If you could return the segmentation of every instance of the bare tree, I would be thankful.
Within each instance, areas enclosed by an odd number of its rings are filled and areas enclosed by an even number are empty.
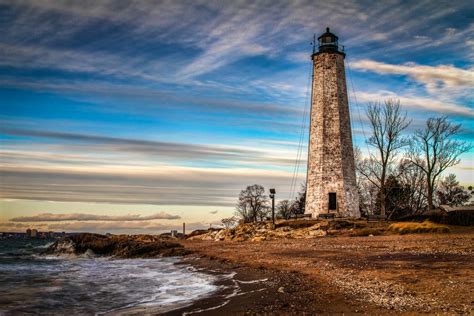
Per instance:
[[[263,221],[269,218],[271,211],[271,207],[267,204],[257,210],[257,218],[261,221]]]
[[[437,191],[437,195],[440,202],[438,203],[453,206],[457,206],[462,205],[467,202],[468,202],[471,197],[471,193],[466,191],[460,186],[454,174],[450,174],[441,182]]]
[[[402,136],[402,132],[406,129],[410,122],[407,118],[406,112],[402,113],[399,100],[391,99],[386,99],[383,105],[379,103],[369,103],[367,111],[367,116],[370,122],[372,129],[370,137],[366,140],[367,144],[375,148],[377,152],[374,154],[370,153],[370,157],[366,159],[359,167],[359,173],[367,178],[374,185],[379,189],[380,209],[382,215],[386,215],[386,182],[387,178],[390,174],[390,169],[400,149],[408,144],[408,140]]]
[[[357,186],[359,194],[359,206],[361,214],[365,216],[369,215],[374,214],[374,210],[376,209],[377,202],[379,189],[371,182],[364,178],[360,178],[362,179],[357,181]]]
[[[236,208],[236,213],[243,218],[244,222],[250,222],[252,221],[257,222],[258,217],[261,219],[265,217],[268,211],[268,198],[265,194],[265,188],[261,185],[255,184],[247,187],[240,192],[238,202]]]
[[[400,217],[406,215],[409,196],[409,188],[401,184],[400,178],[393,175],[389,175],[386,182],[386,194],[387,192],[386,201],[386,210],[388,214],[387,219],[390,220],[392,216],[396,217]]]
[[[410,142],[410,147],[407,155],[411,162],[423,171],[426,177],[428,209],[433,209],[434,205],[433,200],[437,182],[439,177],[446,169],[459,163],[459,156],[472,148],[472,144],[452,139],[460,132],[461,124],[455,125],[448,121],[447,117],[443,117],[429,118],[426,122],[424,129],[420,129],[416,131]]]
[[[304,214],[305,212],[306,191],[306,184],[301,184],[301,187],[296,198],[295,199],[291,204],[290,210],[292,215]]]
[[[399,176],[398,178],[401,184],[407,191],[407,198],[405,208],[409,213],[414,214],[425,210],[427,206],[426,191],[426,180],[425,175],[416,165],[412,164],[410,160],[404,159],[399,162],[398,171]]]
[[[281,200],[277,205],[277,209],[278,215],[285,219],[289,219],[291,216],[291,204],[289,200]]]
[[[238,218],[234,217],[236,216],[231,216],[233,217],[225,218],[221,219],[221,221],[225,228],[228,229],[232,227],[238,222]]]
[[[238,216],[242,218],[242,220],[246,223],[253,221],[254,219],[253,215],[250,208],[249,204],[242,200],[239,195],[239,199],[238,202],[236,206],[235,214]]]
[[[359,197],[359,206],[361,214],[367,216],[365,215],[373,214],[377,198],[378,188],[370,181],[366,177],[362,175],[361,171],[364,164],[364,160],[362,156],[362,153],[359,147],[354,147],[354,155],[356,170],[356,180]]]

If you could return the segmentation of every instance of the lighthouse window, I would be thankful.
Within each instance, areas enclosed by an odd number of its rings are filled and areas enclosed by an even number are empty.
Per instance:
[[[329,192],[329,210],[334,210],[338,209],[335,207],[337,206],[336,199],[336,193],[331,192],[330,194]]]

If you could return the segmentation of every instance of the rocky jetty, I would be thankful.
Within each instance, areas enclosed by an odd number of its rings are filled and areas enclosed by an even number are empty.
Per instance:
[[[151,235],[105,235],[85,233],[63,238],[47,248],[44,254],[71,255],[89,255],[112,256],[120,258],[148,258],[164,256],[176,256],[186,254],[187,252],[182,245],[171,241],[161,239],[160,237]]]

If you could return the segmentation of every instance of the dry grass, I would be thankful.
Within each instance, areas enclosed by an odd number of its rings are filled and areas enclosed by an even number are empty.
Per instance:
[[[431,222],[427,220],[421,223],[417,222],[403,222],[391,224],[387,230],[394,232],[401,234],[422,233],[449,233],[450,231],[449,227],[445,225],[437,224]]]
[[[381,235],[383,234],[383,230],[375,228],[365,228],[361,229],[355,230],[352,236],[374,236]]]

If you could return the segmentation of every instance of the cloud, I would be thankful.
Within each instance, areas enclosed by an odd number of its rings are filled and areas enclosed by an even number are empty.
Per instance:
[[[380,74],[388,74],[405,75],[425,85],[428,91],[433,93],[448,88],[467,88],[471,91],[474,84],[474,68],[466,69],[455,67],[451,65],[445,65],[431,66],[421,65],[414,63],[407,63],[399,65],[380,62],[369,60],[360,60],[351,63],[352,68],[364,71],[371,71]]]
[[[250,24],[242,25],[242,20],[246,19],[242,16],[234,16],[231,20],[221,24],[219,28],[211,32],[210,37],[215,36],[215,40],[210,44],[205,47],[204,52],[197,57],[189,64],[179,71],[178,77],[191,78],[210,72],[239,59],[245,56],[259,55],[267,52],[270,48],[258,44],[252,41],[260,32],[258,24]],[[232,32],[238,24],[240,27],[239,32]]]
[[[28,228],[35,228],[46,229],[47,231],[47,224],[43,223],[36,223],[32,226],[31,224],[23,223],[2,222],[0,222],[0,232],[16,232],[28,229]]]
[[[373,93],[369,92],[361,92],[357,93],[358,101],[363,102],[381,101],[390,98],[395,98],[399,99],[402,106],[404,107],[422,111],[426,110],[443,114],[454,114],[467,117],[474,117],[474,112],[468,107],[448,101],[443,101],[438,99],[413,95],[399,95],[393,92],[387,91],[382,92],[377,92]]]
[[[49,229],[58,231],[95,232],[101,233],[110,232],[115,233],[157,233],[168,232],[171,230],[176,230],[181,231],[182,227],[182,223],[169,224],[153,223],[148,223],[126,222],[122,223],[118,222],[74,222],[72,223],[64,223],[52,224],[48,226]],[[198,229],[204,229],[208,227],[208,224],[200,222],[192,222],[190,223],[186,223],[186,228],[187,232]]]
[[[136,215],[114,216],[106,215],[84,214],[79,213],[67,214],[60,214],[44,213],[32,216],[26,216],[11,218],[10,221],[15,222],[47,222],[70,221],[119,221],[123,222],[132,221],[147,221],[161,219],[171,220],[176,219],[180,219],[181,217],[177,215],[173,215],[161,212],[156,214],[148,216]]]
[[[300,99],[304,94],[301,86],[278,82],[274,82],[273,78],[260,80],[226,83],[228,84],[209,82],[202,83],[182,81],[178,84],[182,87],[174,90],[164,89],[154,86],[150,87],[131,81],[124,83],[100,80],[90,80],[86,81],[57,79],[31,78],[0,77],[0,85],[29,91],[52,92],[64,95],[80,102],[92,103],[97,106],[86,109],[98,113],[116,114],[120,113],[131,114],[149,117],[162,117],[162,111],[170,112],[180,110],[182,111],[182,117],[186,117],[187,113],[198,109],[203,114],[207,114],[204,119],[210,119],[218,113],[224,114],[232,118],[237,116],[257,128],[262,124],[255,124],[255,121],[271,118],[274,126],[292,125],[287,121],[302,114],[302,103]],[[236,94],[263,93],[280,97],[285,96],[286,103],[279,99],[274,100],[278,102],[257,102],[250,100],[234,100]],[[232,94],[226,98],[216,98],[212,95],[217,91],[225,91]],[[189,91],[185,94],[181,93],[183,88]],[[130,107],[128,102],[135,103],[134,107]],[[290,95],[292,101],[287,101]],[[193,119],[199,119],[194,114]]]
[[[295,52],[289,53],[287,57],[288,59],[289,60],[298,63],[308,63],[311,59],[311,54],[307,51],[303,51],[301,52]]]
[[[273,186],[280,188],[279,192],[288,194],[288,185],[293,174],[289,171],[280,171],[249,168],[203,168],[178,167],[171,165],[164,165],[143,167],[118,165],[93,167],[89,166],[74,166],[62,167],[57,165],[37,167],[27,167],[22,164],[21,168],[12,165],[1,168],[0,198],[17,199],[86,202],[164,205],[196,205],[233,206],[239,191],[248,184],[259,183],[266,187]]]
[[[104,69],[108,74],[129,75],[161,81],[162,77],[186,78],[199,76],[224,67],[244,58],[259,55],[276,58],[294,53],[294,47],[303,41],[307,44],[314,32],[322,31],[326,25],[336,26],[345,36],[353,48],[365,48],[368,42],[386,42],[397,38],[397,44],[420,45],[421,41],[407,41],[415,35],[436,38],[421,44],[432,44],[441,36],[443,43],[462,45],[462,31],[446,25],[443,20],[454,15],[463,9],[469,10],[468,2],[456,2],[457,6],[448,3],[441,9],[438,4],[428,1],[418,1],[414,3],[399,1],[382,4],[374,3],[370,5],[363,1],[340,2],[336,1],[273,1],[271,6],[264,2],[245,1],[233,2],[186,1],[162,2],[133,1],[124,5],[115,1],[92,2],[79,4],[74,1],[4,1],[6,14],[3,35],[5,42],[33,50],[44,49],[61,51],[67,39],[78,37],[91,30],[97,30],[101,45],[94,41],[87,43],[81,42],[80,51],[94,54],[92,59],[82,58],[78,51],[66,63],[59,59],[56,65],[50,59],[51,53],[44,54],[43,58],[28,59],[28,65],[46,63],[50,67],[60,67],[70,65],[82,65],[91,70],[96,66],[98,75]],[[154,61],[173,54],[160,54],[159,44],[179,46],[186,54],[173,56],[174,62],[160,63],[157,68]],[[8,56],[19,59],[23,53]],[[120,51],[113,49],[118,45],[122,46]],[[106,37],[101,31],[105,30],[109,32]],[[150,54],[150,48],[154,49],[154,54]],[[123,45],[126,40],[131,45]],[[162,65],[167,71],[162,72]]]
[[[0,129],[5,135],[16,136],[24,136],[30,138],[46,139],[48,143],[55,140],[59,140],[68,144],[63,148],[68,153],[62,160],[60,156],[44,154],[43,159],[53,159],[67,161],[74,158],[70,153],[81,150],[83,143],[85,145],[84,149],[120,154],[126,153],[133,156],[140,155],[147,157],[151,155],[159,155],[160,161],[169,160],[176,162],[176,160],[191,162],[189,161],[218,161],[248,164],[249,162],[258,163],[266,163],[284,165],[290,166],[293,162],[293,158],[283,156],[290,152],[283,152],[281,156],[277,156],[270,154],[264,149],[252,147],[217,145],[204,145],[188,143],[168,142],[114,137],[73,133],[50,131],[32,130],[9,128]],[[2,154],[11,158],[20,155],[20,153],[8,152],[6,149]],[[81,162],[92,162],[93,160],[88,154],[86,159]],[[27,157],[29,153],[25,153],[22,157]],[[79,155],[75,157],[79,160]],[[31,149],[31,144],[28,144]]]
[[[85,52],[77,50],[54,49],[36,46],[14,45],[4,44],[0,43],[0,50],[5,58],[0,59],[0,66],[7,66],[25,69],[56,69],[76,73],[89,73],[117,78],[138,79],[149,81],[163,82],[167,81],[160,75],[164,70],[164,66],[166,62],[165,58],[159,61],[147,59],[143,57],[129,57],[125,63],[123,57],[104,52]],[[68,62],[58,62],[66,59]]]

